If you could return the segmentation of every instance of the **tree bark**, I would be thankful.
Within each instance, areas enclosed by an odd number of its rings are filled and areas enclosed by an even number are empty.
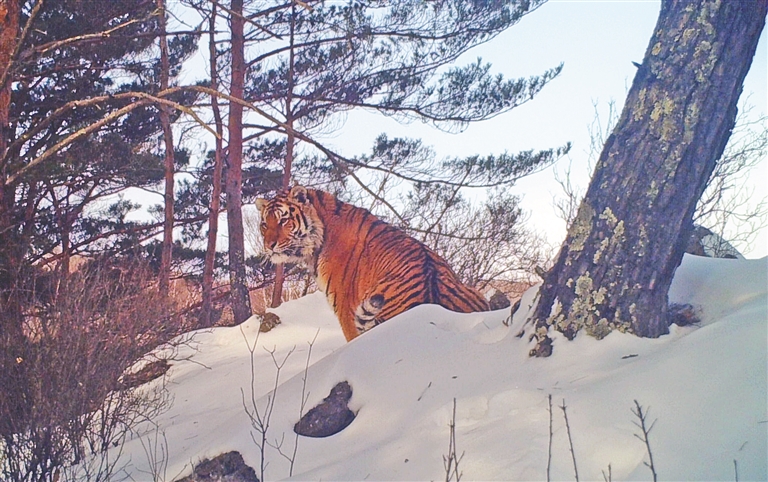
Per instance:
[[[290,185],[292,166],[294,154],[295,137],[293,129],[294,125],[294,118],[292,106],[294,83],[295,39],[294,35],[296,12],[296,5],[295,3],[291,5],[290,34],[289,43],[290,46],[289,55],[289,66],[287,74],[287,93],[285,101],[286,119],[286,124],[289,128],[287,133],[286,150],[282,182],[282,189],[287,190]],[[285,269],[283,264],[276,264],[275,273],[275,281],[270,306],[273,308],[279,307],[282,302],[282,295],[285,276]]]
[[[212,179],[212,189],[208,221],[207,248],[204,263],[202,286],[202,313],[201,322],[203,326],[211,326],[213,322],[212,316],[213,288],[218,228],[218,221],[220,206],[223,159],[223,125],[217,95],[211,95],[211,103],[217,136],[215,144],[213,174]],[[216,3],[211,3],[211,15],[209,19],[209,57],[211,73],[211,89],[218,90],[218,82],[217,57],[215,41],[215,27],[217,12]]]
[[[19,30],[19,18],[21,6],[20,1],[14,0],[0,0],[0,78],[2,82],[0,86],[0,159],[4,159],[8,145],[9,135],[9,125],[11,86],[11,77],[8,71],[11,67]],[[11,209],[13,202],[13,192],[7,187],[8,167],[4,161],[0,167],[0,232],[6,232],[10,225]]]
[[[14,188],[8,185],[9,168],[8,161],[4,160],[0,166],[0,231],[4,240],[0,248],[0,341],[5,347],[18,343],[20,347],[23,340],[21,325],[21,308],[16,295],[17,272],[22,258],[21,254],[23,250],[19,247],[13,226]],[[11,76],[9,70],[11,68],[20,30],[20,23],[21,2],[16,0],[0,0],[0,77],[1,81],[0,86],[0,160],[5,159],[10,133]],[[5,360],[0,360],[6,367]]]
[[[163,237],[159,275],[159,290],[162,295],[167,296],[169,291],[171,268],[173,240],[174,216],[174,176],[175,172],[174,159],[174,145],[168,105],[159,105],[159,116],[162,128],[165,147],[164,170],[165,183],[164,196],[164,218]],[[166,31],[165,0],[157,0],[160,30],[159,42],[161,59],[160,84],[160,90],[166,90],[169,86],[170,67]]]
[[[548,331],[552,326],[571,340],[580,329],[600,339],[615,329],[651,338],[668,333],[667,309],[669,288],[691,232],[693,211],[733,129],[739,96],[765,22],[768,0],[723,1],[715,0],[664,0],[651,41],[633,82],[619,122],[605,144],[587,192],[552,269],[545,276],[534,315],[537,344],[531,355],[548,356],[552,349]]]
[[[229,240],[228,247],[231,290],[231,305],[233,310],[235,323],[239,323],[251,316],[250,298],[246,283],[244,232],[242,214],[242,162],[243,140],[243,105],[230,101],[229,108],[229,126],[228,161],[226,180],[227,215]],[[230,92],[231,96],[239,99],[243,98],[246,66],[244,55],[244,31],[243,0],[232,0],[230,9],[231,47],[231,77]]]

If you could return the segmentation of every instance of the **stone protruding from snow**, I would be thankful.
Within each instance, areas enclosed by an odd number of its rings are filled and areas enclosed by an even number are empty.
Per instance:
[[[687,253],[702,256],[717,258],[744,259],[743,255],[727,241],[707,228],[697,225],[692,233],[685,251]]]
[[[245,464],[240,452],[232,451],[220,455],[210,460],[204,460],[197,465],[192,474],[179,480],[178,482],[260,482],[255,472],[252,468]]]
[[[307,412],[294,426],[294,433],[309,437],[327,437],[336,434],[348,426],[354,419],[356,415],[347,407],[352,395],[352,389],[347,381],[342,381],[332,388],[329,395],[319,404]]]

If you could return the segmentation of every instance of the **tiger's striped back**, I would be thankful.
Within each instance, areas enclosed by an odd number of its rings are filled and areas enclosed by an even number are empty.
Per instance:
[[[438,304],[450,310],[463,313],[489,310],[489,304],[479,292],[461,283],[449,265],[432,250],[400,229],[381,220],[366,210],[340,201],[329,193],[297,186],[289,192],[279,195],[273,200],[260,200],[256,202],[262,214],[262,233],[265,239],[265,248],[275,262],[301,262],[313,269],[319,286],[325,293],[341,324],[345,337],[350,340],[378,324],[419,304]]]

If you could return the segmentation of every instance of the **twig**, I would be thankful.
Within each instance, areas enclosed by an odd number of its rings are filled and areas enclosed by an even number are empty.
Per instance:
[[[421,400],[429,388],[431,387],[432,383],[431,381],[430,381],[427,386],[421,393],[417,399],[417,401],[421,401]]]
[[[552,400],[552,396],[550,393],[548,396],[549,428],[548,451],[546,474],[546,478],[547,482],[551,480],[550,476],[551,460],[552,452],[553,430],[553,421]]]
[[[312,349],[319,334],[319,327],[312,341],[308,343],[309,347],[305,366],[302,379],[302,389],[300,406],[299,419],[301,419],[304,415],[304,410],[310,394],[307,391],[308,370],[310,365]],[[294,433],[294,442],[292,454],[288,455],[281,450],[282,445],[282,441],[278,443],[276,439],[274,447],[282,457],[289,461],[289,477],[292,476],[297,454],[299,441],[299,435]]]
[[[737,460],[735,459],[733,459],[734,471],[735,482],[738,482],[739,480],[738,473]]]
[[[604,481],[605,482],[612,482],[612,470],[610,462],[608,466],[608,470],[607,474],[603,469],[602,473]]]
[[[646,421],[648,410],[644,413],[642,407],[637,400],[634,400],[635,405],[635,409],[632,409],[632,413],[640,420],[640,423],[634,422],[636,426],[642,430],[642,437],[637,434],[633,434],[645,444],[649,457],[649,462],[643,462],[651,470],[653,477],[653,481],[657,482],[657,475],[654,464],[648,436],[656,421],[652,422],[650,426],[646,428]]]
[[[572,439],[571,432],[566,409],[565,401],[563,398],[563,403],[560,407],[563,412],[566,426],[570,449],[571,454],[574,468],[575,480],[578,482],[579,480],[575,454]]]
[[[449,444],[448,455],[443,457],[445,470],[446,472],[445,481],[448,482],[454,481],[459,482],[463,474],[459,470],[459,462],[463,459],[464,453],[457,457],[456,452],[455,427],[456,423],[456,400],[454,397],[453,402],[452,420],[449,423]]]
[[[250,355],[251,369],[250,392],[250,400],[246,400],[245,390],[241,387],[241,394],[244,411],[248,417],[255,432],[259,435],[258,439],[252,430],[251,438],[259,450],[261,458],[259,480],[264,480],[265,471],[268,465],[265,458],[267,446],[273,447],[282,455],[281,449],[284,439],[278,441],[276,438],[274,444],[269,441],[268,434],[271,418],[276,401],[281,372],[289,357],[294,353],[296,346],[289,350],[281,361],[276,358],[276,348],[269,350],[264,348],[271,356],[275,369],[274,384],[264,407],[260,410],[257,401],[255,385],[255,352],[261,332],[257,332],[254,342],[250,343],[244,330],[240,324],[240,329]]]

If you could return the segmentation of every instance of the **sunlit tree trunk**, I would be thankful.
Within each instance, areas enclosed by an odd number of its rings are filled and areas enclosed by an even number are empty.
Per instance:
[[[217,136],[215,144],[213,174],[212,179],[212,189],[208,219],[207,249],[205,254],[202,288],[202,326],[209,326],[213,324],[212,315],[212,305],[214,276],[221,192],[223,157],[223,125],[217,96],[211,95],[211,103]],[[215,40],[216,4],[212,3],[211,15],[209,19],[209,56],[211,76],[211,89],[218,90],[218,83],[217,58]]]
[[[174,145],[169,112],[169,107],[165,105],[159,105],[159,116],[162,128],[165,148],[164,169],[165,186],[164,193],[164,214],[163,237],[159,275],[159,292],[167,296],[169,290],[172,256],[174,217],[174,175],[175,171],[174,160]],[[169,88],[169,81],[170,69],[166,31],[165,0],[157,0],[158,15],[160,28],[159,42],[161,59],[160,84],[160,91]]]
[[[580,329],[600,339],[615,329],[655,338],[668,332],[667,308],[669,288],[691,232],[693,212],[734,126],[737,102],[765,22],[768,0],[723,1],[715,0],[665,0],[645,57],[636,75],[617,126],[606,142],[589,188],[552,269],[546,274],[534,316],[538,343],[532,354],[547,357],[552,349],[548,331],[551,326],[572,339]]]
[[[295,41],[294,34],[296,11],[296,6],[294,3],[291,8],[290,34],[289,45],[290,43],[287,93],[285,101],[286,124],[289,128],[287,133],[286,152],[282,182],[282,187],[285,191],[289,188],[294,154],[295,137],[294,132],[293,99],[294,79]],[[285,270],[283,264],[276,264],[275,280],[270,307],[278,307],[282,302],[282,294],[285,277]]]
[[[9,238],[14,232],[12,225],[12,212],[14,201],[14,189],[7,185],[9,167],[5,158],[8,146],[10,123],[11,78],[9,70],[11,66],[19,32],[19,21],[21,2],[16,0],[0,0],[0,232],[5,240],[0,247],[0,335],[9,339],[20,338],[21,334],[19,305],[14,298],[13,289],[15,274],[20,258],[16,244]]]
[[[235,102],[229,102],[229,127],[228,162],[226,180],[227,213],[229,242],[229,264],[231,291],[231,303],[235,322],[239,323],[251,316],[250,298],[246,283],[244,235],[242,212],[242,163],[243,141],[243,106]],[[244,55],[244,24],[242,0],[232,0],[230,9],[231,47],[231,76],[230,93],[233,98],[243,99],[244,81],[246,66]]]

